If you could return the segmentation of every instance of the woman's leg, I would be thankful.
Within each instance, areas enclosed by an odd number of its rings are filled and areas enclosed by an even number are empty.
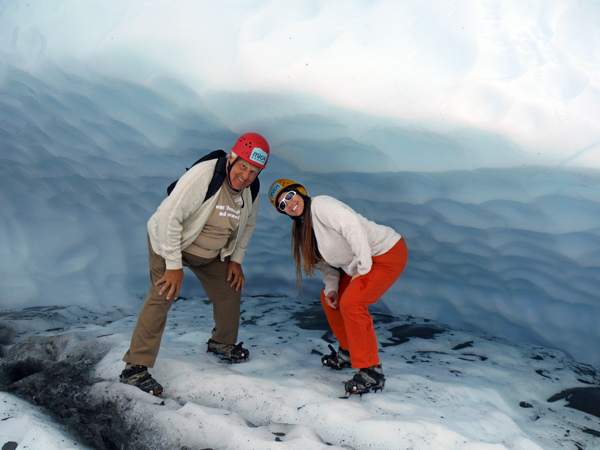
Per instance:
[[[339,310],[341,314],[351,358],[352,368],[365,368],[379,364],[378,347],[372,319],[368,310],[368,306],[376,302],[395,282],[401,274],[406,266],[408,255],[407,246],[402,238],[394,247],[384,254],[373,258],[373,266],[369,273],[356,279],[349,284],[339,301]]]
[[[321,292],[321,302],[331,328],[340,346],[344,350],[348,350],[348,342],[343,317],[338,305],[338,309],[334,309],[325,303],[325,299],[324,288]],[[346,274],[343,274],[340,278],[338,290],[338,300],[342,297],[352,278]]]

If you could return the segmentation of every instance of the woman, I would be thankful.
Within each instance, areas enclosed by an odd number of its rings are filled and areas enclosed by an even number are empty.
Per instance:
[[[325,286],[321,293],[321,301],[329,323],[339,343],[339,348],[337,352],[330,346],[333,354],[322,357],[323,365],[338,369],[349,366],[359,369],[352,379],[345,383],[346,392],[360,394],[384,388],[385,380],[378,354],[378,345],[368,305],[375,303],[396,281],[405,268],[408,256],[407,248],[403,238],[390,227],[380,225],[368,220],[343,203],[329,196],[308,197],[304,186],[287,179],[280,179],[273,183],[269,191],[269,198],[278,211],[291,217],[294,221],[292,228],[292,253],[296,268],[297,282],[301,284],[302,270],[307,275],[313,276],[315,267],[321,272]]]

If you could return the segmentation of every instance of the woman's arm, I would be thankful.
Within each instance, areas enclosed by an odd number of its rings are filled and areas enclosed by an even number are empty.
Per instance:
[[[352,254],[352,260],[348,266],[355,269],[351,275],[365,275],[371,270],[372,264],[371,249],[368,237],[358,214],[345,204],[331,197],[325,196],[321,196],[318,203],[313,205],[312,211],[313,215],[313,227],[323,226],[333,231],[346,241]]]
[[[339,284],[340,274],[339,270],[331,266],[325,262],[321,262],[315,267],[321,272],[325,286],[325,293],[326,297],[329,293],[333,292],[337,295],[338,288]]]

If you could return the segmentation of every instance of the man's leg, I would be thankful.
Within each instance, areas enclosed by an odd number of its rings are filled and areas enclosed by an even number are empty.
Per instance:
[[[213,316],[215,325],[212,331],[212,340],[222,344],[229,344],[234,345],[237,340],[239,327],[241,296],[241,290],[236,292],[235,288],[230,287],[231,281],[227,281],[227,270],[229,258],[222,262],[219,257],[209,260],[184,253],[184,257],[190,268],[198,278],[201,283],[206,294],[213,306]]]
[[[139,314],[137,323],[134,329],[129,350],[128,350],[122,360],[129,364],[153,367],[155,363],[160,347],[162,337],[166,323],[167,315],[173,303],[174,299],[166,300],[167,291],[162,296],[158,294],[162,286],[156,286],[155,283],[164,276],[166,267],[165,260],[154,252],[149,242],[149,258],[151,285],[145,301]]]

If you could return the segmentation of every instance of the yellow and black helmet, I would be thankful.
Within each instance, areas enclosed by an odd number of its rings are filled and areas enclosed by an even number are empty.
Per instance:
[[[273,183],[269,189],[268,195],[271,202],[278,212],[282,214],[286,214],[279,210],[277,203],[277,199],[282,191],[294,190],[305,196],[307,195],[306,190],[304,186],[291,180],[287,179],[279,179]]]

